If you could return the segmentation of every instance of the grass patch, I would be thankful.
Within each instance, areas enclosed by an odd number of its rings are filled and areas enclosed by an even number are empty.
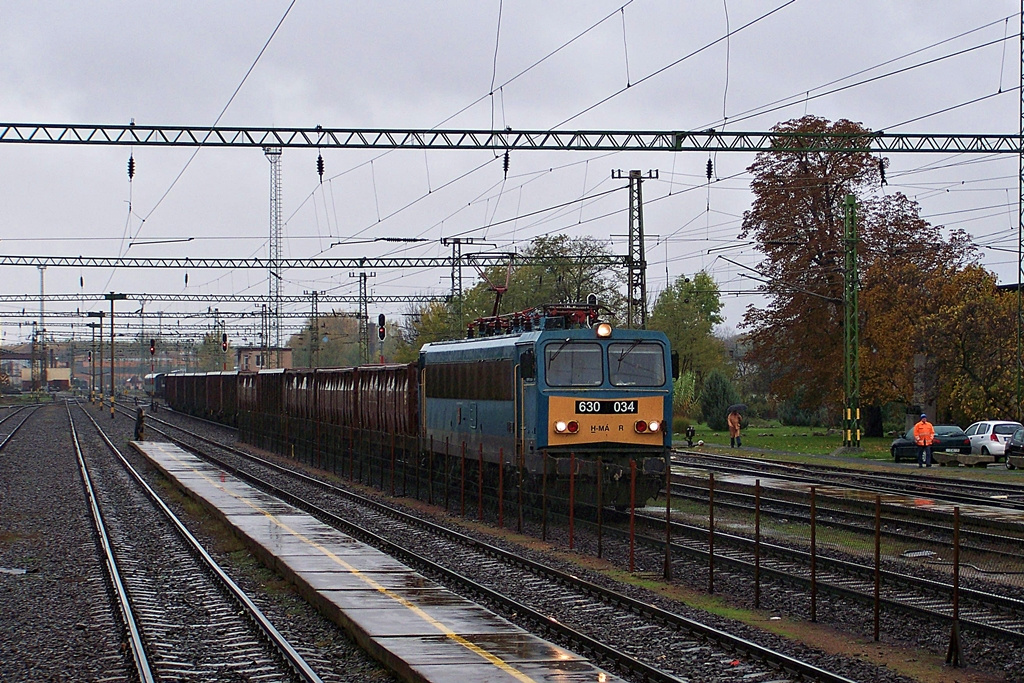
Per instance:
[[[744,449],[762,449],[793,454],[827,455],[844,446],[842,430],[830,430],[824,427],[785,426],[773,421],[756,426],[751,426],[743,430],[742,437]],[[861,452],[852,455],[870,459],[886,459],[890,457],[889,448],[893,439],[887,437],[861,438]],[[729,431],[717,432],[709,429],[706,424],[695,424],[696,433],[695,440],[703,440],[706,446],[729,448]],[[685,443],[682,435],[674,434],[673,439]]]

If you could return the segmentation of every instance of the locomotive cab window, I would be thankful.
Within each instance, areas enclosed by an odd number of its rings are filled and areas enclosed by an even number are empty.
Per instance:
[[[599,386],[603,380],[602,348],[599,344],[565,340],[548,343],[545,348],[545,380],[548,386],[566,387],[571,386]]]
[[[640,342],[639,340],[634,342],[609,344],[608,349],[610,383],[616,386],[663,386],[665,382],[665,369],[664,352],[661,344]]]

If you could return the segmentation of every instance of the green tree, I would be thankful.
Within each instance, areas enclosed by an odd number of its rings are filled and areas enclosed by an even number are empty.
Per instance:
[[[203,372],[220,371],[225,367],[232,370],[234,363],[233,352],[229,344],[226,353],[222,348],[222,332],[211,332],[204,335],[201,344],[197,350],[197,361],[198,371]]]
[[[715,431],[721,431],[728,428],[727,419],[729,406],[740,401],[740,397],[730,380],[722,371],[715,369],[710,372],[705,379],[700,400],[702,418],[709,428]]]
[[[592,237],[575,237],[559,234],[538,237],[522,252],[522,256],[534,259],[547,259],[549,263],[516,267],[509,277],[507,265],[495,266],[484,269],[481,279],[463,295],[464,316],[468,320],[492,314],[495,297],[492,285],[503,286],[508,282],[508,291],[503,295],[499,313],[513,312],[551,303],[556,304],[584,302],[590,294],[596,294],[601,305],[609,309],[613,320],[625,310],[625,299],[620,291],[625,283],[624,273],[604,266],[598,261],[613,255],[607,243]]]
[[[298,367],[314,367],[313,350],[318,347],[318,356],[317,367],[346,367],[362,364],[359,345],[359,327],[357,317],[353,314],[331,314],[319,316],[314,344],[314,332],[311,319],[306,321],[306,327],[301,331],[291,336],[288,343],[293,352],[293,366]],[[373,338],[375,344],[376,339],[373,333]],[[370,356],[375,357],[375,353]]]
[[[416,359],[422,346],[427,343],[451,339],[456,336],[464,336],[464,332],[457,335],[452,332],[461,327],[454,307],[449,302],[433,301],[410,311],[405,317],[406,321],[397,335],[395,357],[398,362],[411,362]]]
[[[699,381],[713,368],[723,369],[727,364],[725,346],[713,333],[714,327],[724,321],[720,313],[722,306],[717,285],[711,276],[701,270],[691,279],[681,275],[659,294],[648,321],[648,328],[665,332],[671,344],[671,348],[679,354],[681,372],[693,372]]]
[[[625,274],[600,263],[613,254],[605,242],[592,237],[572,237],[565,235],[550,235],[537,238],[522,252],[523,256],[548,260],[545,264],[514,267],[510,275],[506,264],[486,267],[477,282],[462,294],[461,301],[433,302],[410,312],[408,325],[402,331],[403,345],[398,354],[404,358],[414,359],[423,343],[465,336],[465,324],[492,314],[496,297],[495,287],[508,288],[502,295],[499,313],[520,311],[546,304],[574,303],[586,301],[589,294],[595,294],[600,304],[606,308],[608,319],[614,323],[625,310],[625,299],[621,292],[625,282]],[[458,312],[461,303],[461,319]]]

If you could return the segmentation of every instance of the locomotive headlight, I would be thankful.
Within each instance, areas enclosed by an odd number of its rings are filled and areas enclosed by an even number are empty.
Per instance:
[[[599,323],[596,328],[596,333],[597,337],[601,338],[605,338],[610,337],[612,330],[612,326],[608,323]]]
[[[565,433],[568,427],[566,421],[556,421],[554,428],[557,433]]]
[[[650,422],[648,426],[650,432],[658,432],[661,426],[659,422],[655,420]]]

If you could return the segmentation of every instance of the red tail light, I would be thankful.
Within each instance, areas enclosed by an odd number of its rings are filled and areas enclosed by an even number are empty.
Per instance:
[[[567,429],[569,433],[574,434],[579,431],[579,423],[574,420],[568,422]]]
[[[990,437],[990,440],[993,441],[999,441],[999,439],[996,433],[993,431]]]
[[[643,433],[647,431],[648,427],[646,421],[642,420],[637,420],[635,424],[635,431],[639,433]]]

